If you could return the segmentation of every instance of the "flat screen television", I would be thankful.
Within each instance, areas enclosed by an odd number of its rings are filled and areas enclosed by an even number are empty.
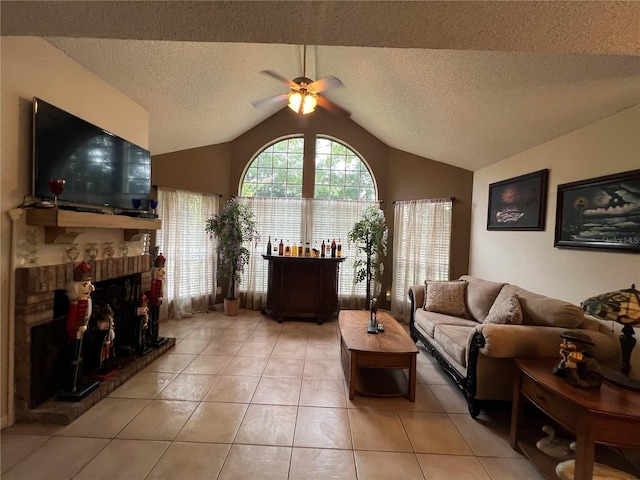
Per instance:
[[[65,179],[64,191],[58,196],[58,202],[61,206],[67,203],[111,206],[126,209],[133,209],[133,199],[141,199],[141,208],[147,209],[151,183],[151,164],[149,151],[38,98],[33,98],[33,195],[43,200],[54,199],[53,195],[49,188],[49,179]]]

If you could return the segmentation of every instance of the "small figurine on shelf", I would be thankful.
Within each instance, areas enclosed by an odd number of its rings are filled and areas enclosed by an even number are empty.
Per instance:
[[[595,345],[587,334],[573,331],[565,331],[561,336],[562,340],[559,351],[561,359],[553,369],[554,374],[564,377],[569,384],[575,387],[583,389],[600,389],[603,380],[603,376],[599,367],[597,360],[588,355],[588,347]]]
[[[109,368],[107,362],[109,360],[115,337],[114,311],[109,304],[106,304],[102,310],[101,317],[97,322],[97,329],[102,337],[100,353],[100,361],[97,375],[95,377],[99,380],[105,380],[110,378],[116,374],[117,370]]]
[[[66,290],[70,303],[66,327],[69,349],[70,364],[69,381],[69,390],[60,394],[58,398],[62,400],[75,401],[81,400],[98,387],[98,382],[82,383],[81,379],[82,375],[83,339],[92,311],[92,305],[91,294],[95,289],[92,283],[92,276],[91,267],[88,263],[83,261],[77,265],[73,272],[73,281],[68,284]]]
[[[153,349],[147,346],[147,331],[149,327],[149,314],[148,299],[146,295],[142,294],[139,300],[136,312],[138,327],[136,350],[138,356],[143,356],[149,353]]]
[[[152,271],[152,278],[150,294],[150,305],[151,303],[150,316],[149,335],[150,339],[148,343],[153,347],[157,348],[165,344],[169,339],[159,336],[159,326],[160,306],[163,301],[163,296],[164,292],[163,285],[166,272],[165,268],[166,258],[160,253],[155,259]]]

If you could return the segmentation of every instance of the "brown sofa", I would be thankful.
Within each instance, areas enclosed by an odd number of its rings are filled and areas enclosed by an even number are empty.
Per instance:
[[[620,348],[601,322],[585,315],[580,308],[567,302],[530,292],[514,285],[489,281],[470,276],[463,276],[456,282],[428,282],[410,287],[409,294],[412,304],[410,333],[414,341],[420,340],[439,363],[453,378],[466,397],[472,418],[477,416],[484,402],[498,400],[511,401],[517,371],[513,359],[521,357],[557,357],[562,333],[576,328],[589,336],[594,344],[588,353],[604,364],[618,356]],[[449,301],[460,294],[463,304]],[[452,287],[454,293],[442,289]]]

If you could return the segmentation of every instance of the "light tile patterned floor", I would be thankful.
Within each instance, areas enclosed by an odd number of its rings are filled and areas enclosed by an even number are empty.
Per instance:
[[[217,312],[161,323],[161,334],[178,338],[175,347],[69,426],[15,425],[1,432],[2,479],[215,479],[458,479],[498,480],[543,478],[535,468],[508,445],[508,412],[483,412],[476,421],[469,416],[463,396],[422,348],[418,357],[418,382],[415,403],[402,398],[378,398],[357,396],[350,402],[340,366],[337,320],[320,326],[308,321],[286,321],[283,325],[256,312],[241,311],[238,317],[227,317]]]

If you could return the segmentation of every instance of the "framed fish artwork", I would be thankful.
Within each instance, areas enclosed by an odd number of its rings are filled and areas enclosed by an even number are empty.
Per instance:
[[[640,169],[626,172],[558,185],[555,237],[554,246],[587,249],[604,249],[614,251],[633,253],[640,253]]]
[[[541,231],[545,229],[546,202],[548,177],[548,168],[535,172],[490,184],[489,191],[487,230],[504,230]]]

